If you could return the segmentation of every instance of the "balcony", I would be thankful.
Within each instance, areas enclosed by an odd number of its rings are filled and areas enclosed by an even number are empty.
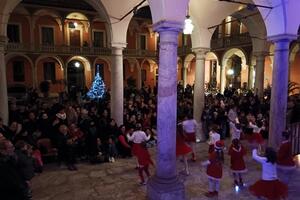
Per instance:
[[[6,47],[7,52],[12,52],[33,53],[52,53],[64,55],[72,55],[76,54],[87,55],[102,55],[107,56],[111,55],[111,49],[107,48],[91,47],[84,47],[68,46],[60,45],[62,46],[52,45],[35,45],[19,43],[8,43]]]
[[[23,43],[8,43],[6,47],[6,51],[9,52],[27,53],[31,53],[38,54],[36,53],[44,54],[48,54],[71,55],[79,55],[77,54],[88,56],[100,56],[98,55],[107,56],[111,56],[112,54],[111,49],[109,48],[91,47],[85,47],[58,45],[34,45]],[[158,55],[158,51],[145,50],[139,49],[129,49],[125,48],[123,52],[124,56],[129,57],[139,58],[143,58],[145,57],[150,58],[157,59]],[[191,47],[185,46],[183,47],[179,47],[178,50],[178,55],[181,56],[188,55],[186,54],[192,53]]]
[[[251,45],[252,43],[251,37],[250,37],[249,33],[244,33],[246,34],[242,34],[226,37],[214,39],[212,39],[211,44],[211,48],[214,50],[218,49],[222,49],[239,46]]]

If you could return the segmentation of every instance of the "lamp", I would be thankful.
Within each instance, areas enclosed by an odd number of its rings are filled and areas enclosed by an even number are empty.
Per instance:
[[[189,12],[189,7],[188,5],[187,13],[185,21],[183,33],[186,35],[188,34],[192,34],[193,28],[194,30],[194,25],[192,24],[192,20],[190,19]]]
[[[230,76],[234,74],[234,70],[232,69],[228,69],[227,74],[227,75],[231,75]]]

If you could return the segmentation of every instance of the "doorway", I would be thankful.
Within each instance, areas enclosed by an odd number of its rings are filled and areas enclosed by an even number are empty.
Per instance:
[[[84,90],[85,88],[85,80],[84,71],[84,67],[83,63],[77,60],[73,60],[68,63],[67,72],[67,76],[68,90],[69,94],[76,93]]]
[[[74,46],[78,47],[81,46],[81,34],[80,30],[70,30],[70,46]]]

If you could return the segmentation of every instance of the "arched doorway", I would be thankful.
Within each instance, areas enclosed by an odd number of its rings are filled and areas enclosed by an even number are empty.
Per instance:
[[[67,78],[68,92],[70,93],[74,92],[78,92],[84,89],[85,89],[85,81],[84,70],[84,66],[82,62],[78,60],[73,60],[69,62],[67,66]]]
[[[242,88],[246,89],[247,88],[248,80],[248,75],[249,75],[246,57],[246,54],[240,49],[234,48],[229,50],[224,54],[222,62],[225,67],[221,76],[223,76],[225,83],[222,84],[226,87],[238,88]]]

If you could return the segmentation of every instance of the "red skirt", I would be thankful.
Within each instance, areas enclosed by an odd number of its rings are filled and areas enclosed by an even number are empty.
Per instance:
[[[210,144],[209,146],[208,153],[212,153],[214,150],[214,144]]]
[[[138,144],[134,143],[132,147],[132,150],[133,156],[134,154],[137,158],[139,165],[144,166],[148,166],[150,164],[154,164],[148,151],[147,148],[143,147],[143,145],[142,144]]]
[[[185,155],[191,152],[192,151],[191,147],[190,147],[183,142],[181,143],[177,142],[176,149],[176,156]]]
[[[269,200],[278,200],[282,199],[287,198],[288,192],[288,186],[278,180],[273,180],[269,181],[263,180],[259,180],[254,184],[249,187],[250,192],[257,197],[263,197],[268,199]]]
[[[263,144],[264,140],[261,134],[259,133],[254,133],[250,135],[249,134],[247,138],[249,143],[253,143],[254,142],[258,144]]]
[[[186,133],[185,136],[185,141],[188,142],[196,142],[196,134],[194,133]]]

